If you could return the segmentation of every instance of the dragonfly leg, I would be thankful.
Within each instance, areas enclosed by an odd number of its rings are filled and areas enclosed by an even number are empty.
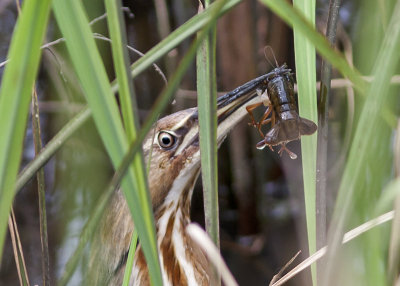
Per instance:
[[[268,124],[272,119],[267,117],[271,114],[271,113],[273,110],[271,106],[268,106],[268,107],[263,116],[257,124],[257,129],[262,137],[264,137],[264,135],[261,130],[261,126],[264,125]]]
[[[296,159],[297,157],[297,155],[293,152],[289,150],[286,146],[286,143],[281,143],[281,147],[279,151],[278,152],[279,155],[282,156],[283,151],[286,151],[291,159]]]
[[[263,104],[262,102],[260,102],[246,106],[246,109],[249,114],[251,119],[251,123],[248,124],[255,127],[257,124],[256,122],[253,114],[252,111]]]

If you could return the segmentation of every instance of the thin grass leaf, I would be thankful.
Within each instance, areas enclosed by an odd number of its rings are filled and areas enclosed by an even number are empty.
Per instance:
[[[0,89],[0,128],[1,132],[0,141],[0,261],[2,257],[3,249],[8,217],[14,194],[16,178],[21,158],[23,141],[32,89],[37,73],[41,53],[40,46],[44,36],[49,16],[50,8],[50,0],[44,0],[42,1],[28,1],[24,2],[23,12],[17,21],[10,47],[8,57],[11,60],[5,70]]]
[[[109,28],[110,36],[112,43],[112,51],[119,89],[119,93],[121,102],[122,115],[127,135],[129,142],[133,142],[137,136],[138,117],[136,116],[137,112],[137,106],[134,94],[133,82],[130,78],[129,73],[129,61],[128,52],[126,48],[127,44],[126,36],[125,23],[123,18],[121,1],[110,0],[106,0],[106,10],[108,15],[107,19]],[[132,239],[124,274],[123,285],[128,285],[132,270],[138,235],[136,229],[135,229],[132,235]],[[139,153],[134,160],[134,164],[143,164]],[[148,193],[147,184],[142,181],[138,188],[145,189]],[[131,96],[134,99],[132,104]],[[136,166],[138,170],[141,166]]]
[[[315,47],[294,25],[293,29],[294,35],[294,41],[296,68],[297,85],[298,89],[298,103],[300,116],[311,120],[318,123],[317,106],[317,100],[315,84],[316,80],[316,56]],[[301,143],[303,178],[307,228],[309,253],[310,255],[316,252],[316,162],[317,140],[317,133],[310,136],[305,136],[301,137]],[[303,0],[295,0],[293,4],[308,20],[313,25],[315,25],[315,1]],[[316,285],[316,268],[314,264],[311,269],[313,285]]]
[[[138,235],[135,229],[132,234],[131,244],[129,249],[128,256],[126,263],[123,280],[122,286],[128,286],[130,281],[131,273],[132,273],[133,265],[135,254],[137,244],[138,236]]]
[[[394,9],[390,23],[381,46],[373,69],[374,79],[368,92],[354,137],[353,143],[349,154],[349,158],[344,171],[340,186],[332,223],[328,233],[328,239],[330,248],[328,252],[327,267],[326,283],[328,283],[333,276],[332,271],[335,264],[335,255],[340,245],[341,237],[346,226],[346,223],[349,218],[349,214],[354,205],[354,197],[359,189],[359,177],[365,170],[369,152],[369,144],[372,142],[375,130],[378,129],[379,117],[384,105],[387,104],[389,95],[389,81],[395,70],[400,56],[398,52],[400,48],[400,2],[397,2]]]
[[[9,230],[13,249],[16,266],[19,279],[20,283],[20,285],[29,286],[29,279],[28,274],[26,268],[25,260],[22,247],[18,229],[13,209],[11,209],[11,212],[9,218]]]
[[[107,20],[110,35],[112,52],[115,71],[119,88],[118,91],[121,103],[122,115],[125,128],[129,142],[133,141],[136,136],[138,123],[137,113],[136,102],[132,105],[131,95],[134,99],[134,92],[133,83],[129,76],[129,59],[128,52],[126,48],[127,44],[126,36],[125,23],[123,17],[121,1],[107,0],[105,2],[106,10],[108,15]],[[134,106],[135,113],[134,115],[132,106]]]
[[[202,44],[197,52],[197,59],[196,63],[197,71],[197,87],[198,95],[197,99],[198,105],[201,159],[202,180],[203,184],[204,204],[205,222],[206,230],[217,247],[219,247],[218,185],[217,174],[217,121],[216,112],[217,108],[216,73],[215,55],[216,47],[216,30],[215,26]]]
[[[300,249],[285,265],[281,268],[277,274],[275,274],[269,284],[269,286],[274,285],[282,276],[282,275],[288,268],[298,256],[301,252]]]
[[[45,191],[45,183],[44,170],[42,167],[37,173],[38,193],[40,228],[41,251],[42,255],[42,275],[43,285],[48,286],[50,285],[49,253],[48,242],[47,219]],[[41,151],[42,147],[39,109],[38,100],[37,96],[36,89],[34,89],[32,99],[32,127],[34,140],[35,150],[35,157]]]
[[[197,52],[196,62],[197,74],[197,85],[198,97],[197,95],[199,121],[201,168],[203,188],[204,208],[205,224],[206,230],[211,239],[218,249],[220,244],[219,239],[218,177],[217,166],[217,101],[216,78],[216,27],[214,26],[201,45]],[[221,281],[215,268],[213,268],[213,273],[211,280],[213,285],[220,285]],[[205,7],[209,7],[211,1],[205,0]],[[199,2],[199,13],[203,10],[202,4]]]
[[[68,50],[90,107],[93,113],[93,117],[98,130],[113,164],[115,168],[121,163],[122,159],[128,148],[128,144],[119,115],[118,108],[114,97],[99,53],[96,46],[83,8],[83,4],[79,1],[69,1],[57,0],[53,3],[57,22],[66,41]],[[147,185],[145,170],[142,155],[138,152],[140,163],[131,167],[122,183],[122,188],[128,205],[131,211],[134,222],[140,236],[143,249],[148,266],[151,280],[154,285],[162,285],[162,280],[158,258],[155,234],[154,219],[150,202],[149,192],[140,186]]]
[[[223,279],[224,285],[231,286],[237,286],[239,285],[236,281],[226,264],[221,255],[218,248],[215,245],[210,238],[204,231],[201,227],[196,224],[192,223],[186,227],[186,231],[189,235],[195,242],[206,254],[213,265],[221,275],[222,279]]]

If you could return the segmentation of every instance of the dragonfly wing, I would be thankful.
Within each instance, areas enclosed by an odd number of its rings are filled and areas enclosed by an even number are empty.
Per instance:
[[[317,126],[313,121],[303,118],[300,117],[300,122],[299,127],[300,135],[310,135],[314,133],[317,129]]]

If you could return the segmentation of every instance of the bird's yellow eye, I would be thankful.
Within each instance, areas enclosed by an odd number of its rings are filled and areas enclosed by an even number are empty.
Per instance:
[[[176,141],[176,137],[170,133],[169,133],[165,131],[161,131],[158,136],[158,142],[160,146],[161,147],[165,149],[169,149],[173,147],[174,146]]]

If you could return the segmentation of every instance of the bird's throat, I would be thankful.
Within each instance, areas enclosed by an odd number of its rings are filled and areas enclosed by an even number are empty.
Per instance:
[[[192,243],[194,243],[186,233],[185,228],[190,222],[190,204],[194,186],[199,174],[200,168],[193,168],[193,172],[177,178],[162,205],[156,210],[155,215],[157,238],[157,242],[159,249],[159,256],[164,285],[208,285],[208,281],[209,273],[207,260],[203,252]],[[147,266],[140,246],[139,245],[137,252],[132,273],[132,279],[136,282],[132,285],[147,285],[149,281]]]

